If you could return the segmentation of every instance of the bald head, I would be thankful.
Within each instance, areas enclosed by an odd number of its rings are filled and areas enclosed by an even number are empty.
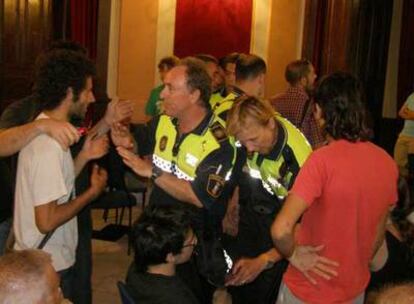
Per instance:
[[[23,250],[13,252],[0,257],[0,303],[7,304],[56,304],[61,302],[62,298],[59,286],[59,278],[51,263],[51,259],[50,255],[40,250]]]

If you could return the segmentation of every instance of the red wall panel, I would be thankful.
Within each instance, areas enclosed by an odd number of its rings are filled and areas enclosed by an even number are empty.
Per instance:
[[[174,51],[175,56],[183,57],[200,53],[205,53],[220,57],[232,52],[240,52],[249,53],[250,47],[250,42],[252,18],[252,0],[177,0]]]

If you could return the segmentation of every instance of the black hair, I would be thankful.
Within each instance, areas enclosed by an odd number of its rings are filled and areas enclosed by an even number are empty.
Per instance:
[[[256,78],[258,75],[266,73],[266,64],[264,60],[260,57],[256,55],[250,54],[240,54],[237,59],[236,64],[235,72],[236,76],[236,81],[242,81]]]
[[[82,54],[86,56],[87,56],[87,49],[78,43],[74,41],[68,40],[57,40],[52,42],[47,50],[49,53],[49,51],[58,50],[68,50],[81,53]]]
[[[73,94],[73,100],[77,101],[80,93],[86,86],[87,78],[95,76],[95,68],[93,62],[80,52],[63,49],[56,49],[43,54],[39,57],[36,63],[36,78],[34,88],[35,93],[41,105],[42,110],[50,110],[58,107],[67,94],[67,90],[71,87]]]
[[[193,57],[188,57],[181,60],[179,65],[185,67],[186,69],[187,86],[192,90],[200,90],[200,98],[203,102],[203,106],[207,109],[211,109],[210,100],[212,90],[211,85],[211,77],[209,76],[203,63],[200,59]]]
[[[219,63],[220,67],[225,70],[227,64],[231,63],[236,64],[238,58],[240,54],[236,52],[235,52],[228,54],[225,56],[221,58],[220,57]]]
[[[161,264],[166,262],[167,255],[170,253],[175,254],[179,254],[183,247],[187,235],[191,228],[190,223],[190,216],[187,210],[179,205],[169,206],[147,207],[133,227],[133,234],[135,257],[135,263],[137,271],[144,272],[147,270],[148,266]]]
[[[355,76],[344,72],[336,72],[322,78],[318,84],[315,93],[315,102],[319,105],[322,110],[323,119],[325,120],[324,131],[334,139],[345,139],[352,142],[369,140],[372,135],[372,131],[369,125],[369,115],[364,102],[363,94],[361,85]]]
[[[300,80],[308,75],[310,71],[311,63],[309,60],[305,59],[301,59],[292,62],[288,64],[285,70],[285,77],[286,81],[290,83],[293,86],[297,84]]]
[[[194,56],[195,58],[199,59],[205,63],[214,63],[218,65],[219,62],[218,62],[217,58],[211,55],[207,54],[198,54]]]

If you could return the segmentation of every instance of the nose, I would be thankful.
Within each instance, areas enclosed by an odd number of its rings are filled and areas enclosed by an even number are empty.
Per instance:
[[[160,94],[160,96],[163,100],[164,99],[165,99],[167,93],[166,92],[167,89],[165,85]]]
[[[94,103],[96,100],[93,92],[90,93],[90,98],[89,103]]]
[[[254,145],[250,143],[246,143],[245,146],[248,152],[255,152],[255,149]]]

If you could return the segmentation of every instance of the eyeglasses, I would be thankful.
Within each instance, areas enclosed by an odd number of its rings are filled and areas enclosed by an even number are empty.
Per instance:
[[[188,244],[184,244],[182,248],[191,247],[195,247],[197,244],[197,239],[195,235],[193,233],[193,235],[190,240]]]
[[[198,244],[196,243],[192,243],[188,244],[183,245],[182,249],[183,248],[190,247],[194,247]]]

